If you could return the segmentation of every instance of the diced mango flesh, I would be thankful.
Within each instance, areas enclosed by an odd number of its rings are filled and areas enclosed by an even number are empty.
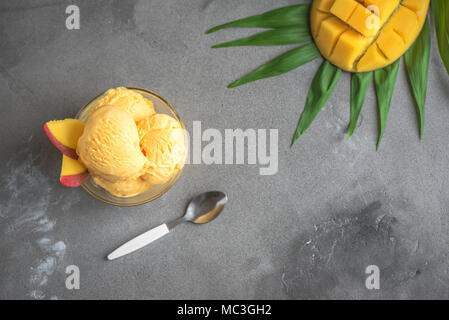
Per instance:
[[[317,38],[322,44],[320,49],[322,53],[326,56],[331,56],[334,48],[338,40],[343,33],[348,30],[345,24],[336,17],[329,17],[328,19],[324,20],[321,24],[318,34]]]
[[[320,1],[314,1],[317,3],[314,3],[315,7],[316,10],[325,12],[329,12],[331,8],[335,1],[336,0],[322,0]]]
[[[310,19],[312,34],[319,50],[326,59],[341,69],[351,72],[366,72],[382,68],[392,63],[405,53],[417,38],[425,22],[430,0],[313,0]]]
[[[355,1],[351,0],[336,0],[332,6],[331,5],[330,11],[331,13],[343,21],[347,22],[349,19],[354,13],[357,8],[360,7],[364,8],[361,4]]]
[[[392,14],[398,7],[399,6],[401,1],[399,0],[365,0],[363,1],[362,1],[364,6],[369,10],[374,12],[379,18],[379,23],[380,25],[384,25],[385,23]]]
[[[353,61],[358,58],[359,54],[369,43],[369,39],[352,30],[347,30],[342,34],[337,43],[335,47],[334,51],[332,55],[339,64],[343,66],[344,69],[349,69],[353,67]]]
[[[403,0],[402,5],[402,6],[407,8],[416,13],[419,21],[420,20],[424,19],[425,20],[428,8],[429,7],[423,6],[422,2],[424,2],[421,0]]]
[[[329,14],[324,12],[318,11],[316,11],[316,14],[310,17],[311,19],[311,31],[313,36],[315,37],[317,36],[320,29],[321,25],[323,21],[329,18]]]

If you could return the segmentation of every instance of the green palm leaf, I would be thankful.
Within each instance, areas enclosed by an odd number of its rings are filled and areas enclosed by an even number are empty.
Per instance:
[[[312,43],[291,50],[279,56],[238,80],[230,84],[227,88],[233,88],[257,80],[277,76],[290,71],[319,57],[320,54],[314,43]]]
[[[437,36],[440,55],[448,73],[449,73],[449,0],[431,0],[432,8],[433,13],[434,17],[435,28]]]
[[[422,137],[424,126],[424,113],[427,91],[428,71],[429,67],[430,51],[431,42],[430,35],[430,27],[427,19],[424,26],[419,36],[415,42],[405,55],[405,61],[412,91],[416,103],[419,119],[420,137]]]
[[[261,46],[284,45],[308,42],[312,40],[312,38],[309,27],[307,25],[303,26],[296,25],[294,26],[289,26],[267,31],[245,38],[216,45],[211,48],[219,48],[239,46]]]
[[[256,15],[234,21],[217,26],[206,31],[206,35],[222,29],[234,27],[257,28],[277,28],[295,25],[308,25],[308,17],[310,6],[310,4],[298,4],[277,9],[258,15]]]
[[[394,89],[397,77],[399,66],[400,58],[397,61],[390,65],[382,69],[376,70],[374,73],[374,78],[375,84],[378,103],[380,123],[380,131],[377,144],[377,149],[378,149],[383,136],[385,131],[387,121]]]
[[[358,119],[365,100],[366,94],[372,79],[372,72],[368,72],[364,73],[353,73],[351,77],[351,94],[350,117],[350,121],[348,139],[351,137],[357,125]]]
[[[244,38],[215,45],[213,48],[219,48],[239,46],[260,46],[283,45],[308,42],[312,40],[309,28],[309,18],[310,4],[298,4],[277,9],[261,14],[237,20],[217,26],[206,31],[207,34],[223,29],[235,27],[254,28],[268,28],[273,29]],[[379,134],[377,145],[378,149],[384,135],[399,67],[399,60],[384,68],[373,72],[353,74],[351,80],[351,102],[349,132],[348,139],[352,136],[355,130],[373,74],[376,91],[379,113]],[[405,54],[405,61],[412,91],[417,106],[420,128],[420,137],[422,136],[424,125],[424,107],[426,99],[430,50],[430,29],[429,24],[427,20],[420,35],[412,46]],[[306,131],[329,98],[340,78],[342,71],[327,61],[323,61],[313,80],[294,136],[292,140],[292,145]],[[227,88],[233,88],[257,80],[277,76],[290,71],[320,56],[319,52],[315,44],[311,43],[289,51],[277,57],[236,81],[230,84]],[[449,0],[431,0],[437,34],[440,55],[449,74]]]
[[[308,94],[303,112],[300,119],[294,136],[291,145],[293,145],[298,138],[307,130],[330,96],[339,80],[342,70],[334,66],[326,60],[321,65],[312,82]]]

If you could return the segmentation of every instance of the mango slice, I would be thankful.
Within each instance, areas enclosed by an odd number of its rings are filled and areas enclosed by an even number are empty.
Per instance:
[[[61,169],[60,178],[61,185],[62,184],[69,187],[77,187],[84,183],[87,179],[89,175],[86,167],[78,160],[73,159],[65,155],[63,155],[62,165]]]
[[[55,120],[46,122],[43,127],[44,131],[50,140],[54,145],[57,148],[65,155],[74,159],[78,158],[76,151],[77,143],[79,138],[82,134],[84,130],[85,125],[82,121],[75,119],[71,119],[70,118],[63,120]]]
[[[351,72],[366,72],[382,68],[392,63],[404,54],[417,38],[424,24],[429,6],[430,0],[313,0],[310,19],[311,29],[314,40],[322,55],[329,61],[343,70]]]

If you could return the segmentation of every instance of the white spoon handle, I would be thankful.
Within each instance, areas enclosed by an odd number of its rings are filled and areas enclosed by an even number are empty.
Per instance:
[[[163,225],[158,226],[136,237],[119,247],[107,256],[108,260],[112,260],[120,257],[130,253],[139,249],[149,244],[165,235],[169,233],[169,229],[166,224],[161,224]]]

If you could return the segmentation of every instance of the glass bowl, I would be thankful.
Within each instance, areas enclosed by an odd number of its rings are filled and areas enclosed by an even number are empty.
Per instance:
[[[159,197],[168,191],[174,184],[179,177],[182,171],[182,168],[169,180],[167,182],[153,186],[143,193],[129,197],[118,197],[113,195],[95,183],[91,176],[82,184],[82,188],[95,198],[105,203],[117,206],[135,206],[144,204],[153,200]],[[184,124],[174,107],[165,99],[156,93],[146,89],[135,87],[126,87],[126,88],[137,92],[143,95],[143,97],[153,102],[154,110],[158,113],[162,113],[170,115],[178,121],[183,129],[185,130]],[[94,105],[96,100],[102,96],[105,92],[102,92],[91,100],[84,106],[79,111],[76,116],[76,119],[86,122],[89,116],[90,110]]]

